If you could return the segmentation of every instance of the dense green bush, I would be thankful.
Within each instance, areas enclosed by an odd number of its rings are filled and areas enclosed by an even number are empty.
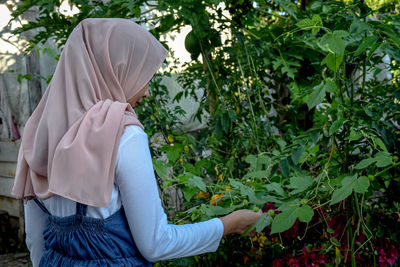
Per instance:
[[[153,96],[139,112],[150,134],[157,132],[163,133],[162,147],[154,146],[153,153],[155,157],[165,153],[169,161],[154,160],[155,170],[164,188],[172,186],[184,192],[183,205],[175,208],[175,216],[169,219],[175,223],[188,223],[226,214],[240,208],[262,208],[265,212],[255,226],[258,233],[256,237],[231,237],[223,239],[219,252],[157,264],[162,266],[177,265],[211,266],[224,264],[262,266],[324,266],[328,265],[377,266],[393,265],[398,260],[400,205],[400,166],[398,147],[400,143],[400,91],[399,86],[400,30],[399,7],[396,1],[382,1],[375,5],[372,1],[233,1],[157,1],[152,7],[162,13],[152,33],[157,36],[190,24],[193,29],[186,39],[185,44],[193,59],[180,75],[179,80],[186,90],[175,97],[176,102],[184,95],[194,95],[197,87],[205,88],[205,95],[201,98],[197,118],[207,111],[210,115],[207,128],[190,134],[176,131],[170,126],[178,121],[176,114],[183,112],[179,108],[173,111],[165,108],[167,90],[156,81],[152,84]],[[85,17],[141,17],[139,6],[146,1],[111,0],[105,4],[101,1],[92,1],[92,6],[83,1],[72,1],[82,12],[73,17],[64,17],[54,9],[59,3],[51,1],[24,2],[16,11],[16,16],[34,4],[41,6],[41,15],[37,21],[24,25],[17,33],[38,26],[44,27],[32,42],[32,48],[38,42],[53,37],[62,44],[74,26]],[[220,35],[223,31],[229,33],[227,40],[222,44]],[[392,73],[388,79],[377,78],[385,71]],[[222,4],[229,13],[229,17],[224,14]],[[381,62],[389,57],[386,65]]]

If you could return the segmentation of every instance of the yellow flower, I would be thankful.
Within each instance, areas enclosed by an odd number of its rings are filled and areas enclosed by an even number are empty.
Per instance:
[[[239,114],[240,112],[240,108],[238,106],[236,109],[236,114]]]
[[[231,191],[231,187],[229,186],[227,186],[225,190],[227,191],[225,192],[230,192]]]
[[[174,138],[172,136],[168,136],[168,140],[171,144],[172,143],[174,142]]]
[[[184,149],[188,154],[190,152],[189,148],[186,144],[184,147]]]
[[[267,238],[268,237],[265,237],[263,233],[260,233],[258,238],[258,242],[260,246],[264,246],[265,242]]]
[[[182,163],[183,163],[183,159],[181,158],[179,158],[179,162]]]
[[[239,96],[239,92],[235,92],[235,94],[234,92],[235,96]]]
[[[197,194],[197,198],[202,199],[200,198],[207,199],[209,198],[209,193],[201,191]]]
[[[219,173],[218,180],[222,180],[223,176],[224,175],[220,174]]]
[[[336,247],[336,255],[340,257],[343,257],[340,251],[339,247]]]
[[[220,199],[223,195],[223,193],[219,194],[216,194],[212,196],[210,203],[212,205],[216,205],[221,201]]]

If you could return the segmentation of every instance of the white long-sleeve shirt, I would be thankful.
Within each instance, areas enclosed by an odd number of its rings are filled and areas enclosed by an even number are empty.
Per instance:
[[[223,234],[223,225],[220,219],[216,218],[200,223],[180,225],[172,225],[168,224],[166,215],[162,207],[158,191],[148,144],[148,138],[145,132],[138,126],[127,126],[120,140],[116,163],[115,181],[110,203],[108,207],[99,208],[88,206],[87,216],[98,218],[107,218],[119,209],[123,204],[131,232],[138,249],[145,258],[150,261],[156,261],[195,255],[208,252],[214,252],[218,247]],[[25,219],[26,243],[31,255],[31,259],[34,266],[38,266],[43,253],[44,241],[42,236],[46,221],[45,213],[32,201],[28,201],[25,206]],[[63,217],[75,214],[76,202],[59,196],[42,201],[52,215]]]

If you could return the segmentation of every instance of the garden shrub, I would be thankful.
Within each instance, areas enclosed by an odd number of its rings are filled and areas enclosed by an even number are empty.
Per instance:
[[[175,97],[176,102],[184,95],[195,95],[195,88],[206,88],[196,118],[200,119],[203,112],[211,114],[207,128],[193,133],[177,132],[171,125],[178,122],[175,114],[183,110],[172,111],[164,108],[167,91],[157,80],[152,85],[153,95],[139,112],[149,134],[159,132],[163,133],[165,146],[152,148],[155,158],[164,154],[168,161],[154,160],[154,167],[163,189],[172,186],[180,189],[183,194],[182,207],[170,207],[176,215],[169,220],[178,224],[195,222],[226,214],[240,208],[263,209],[263,216],[253,227],[258,231],[256,237],[232,236],[223,239],[219,250],[215,253],[156,263],[160,266],[213,266],[222,264],[261,266],[387,266],[397,263],[400,235],[400,165],[398,148],[400,143],[400,91],[399,87],[400,29],[399,4],[394,1],[290,1],[286,0],[264,1],[199,1],[178,1],[162,0],[151,5],[163,14],[152,31],[155,37],[191,24],[192,30],[186,41],[186,47],[192,56],[192,61],[186,65],[178,80],[186,90]],[[111,0],[106,3],[94,0],[92,6],[80,1],[70,1],[81,9],[81,14],[68,18],[56,13],[50,1],[36,1],[42,11],[38,21],[26,24],[18,32],[41,26],[45,28],[33,40],[32,47],[38,42],[53,36],[62,43],[75,24],[85,17],[141,17],[139,6],[146,1]],[[29,1],[23,1],[15,16],[34,5]],[[228,31],[228,38],[222,43],[220,34]],[[377,78],[386,71],[386,79]],[[383,57],[389,58],[389,62],[382,64]],[[229,13],[228,17],[223,11],[223,6]]]

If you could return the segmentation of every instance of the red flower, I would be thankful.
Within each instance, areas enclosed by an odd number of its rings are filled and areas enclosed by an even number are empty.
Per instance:
[[[299,230],[299,224],[300,224],[298,219],[297,218],[294,224],[291,228],[286,231],[282,233],[282,236],[287,239],[295,239],[297,237]]]
[[[398,255],[399,255],[398,250],[393,244],[390,244],[389,240],[384,238],[380,238],[378,241],[377,250],[379,254],[379,261],[378,266],[386,267],[389,264],[391,266],[397,261]]]
[[[332,235],[333,237],[337,238],[342,234],[345,227],[346,221],[346,219],[344,213],[340,213],[336,215],[332,217],[333,218],[329,221],[328,222],[328,227],[335,231],[334,232]]]
[[[309,267],[321,267],[325,266],[329,262],[328,261],[325,255],[320,253],[319,249],[315,249],[310,251],[310,253],[305,246],[302,250],[303,254],[301,256],[297,257],[293,257],[292,255],[288,253],[284,258],[279,258],[274,260],[273,263],[273,267],[304,267],[302,266]]]

